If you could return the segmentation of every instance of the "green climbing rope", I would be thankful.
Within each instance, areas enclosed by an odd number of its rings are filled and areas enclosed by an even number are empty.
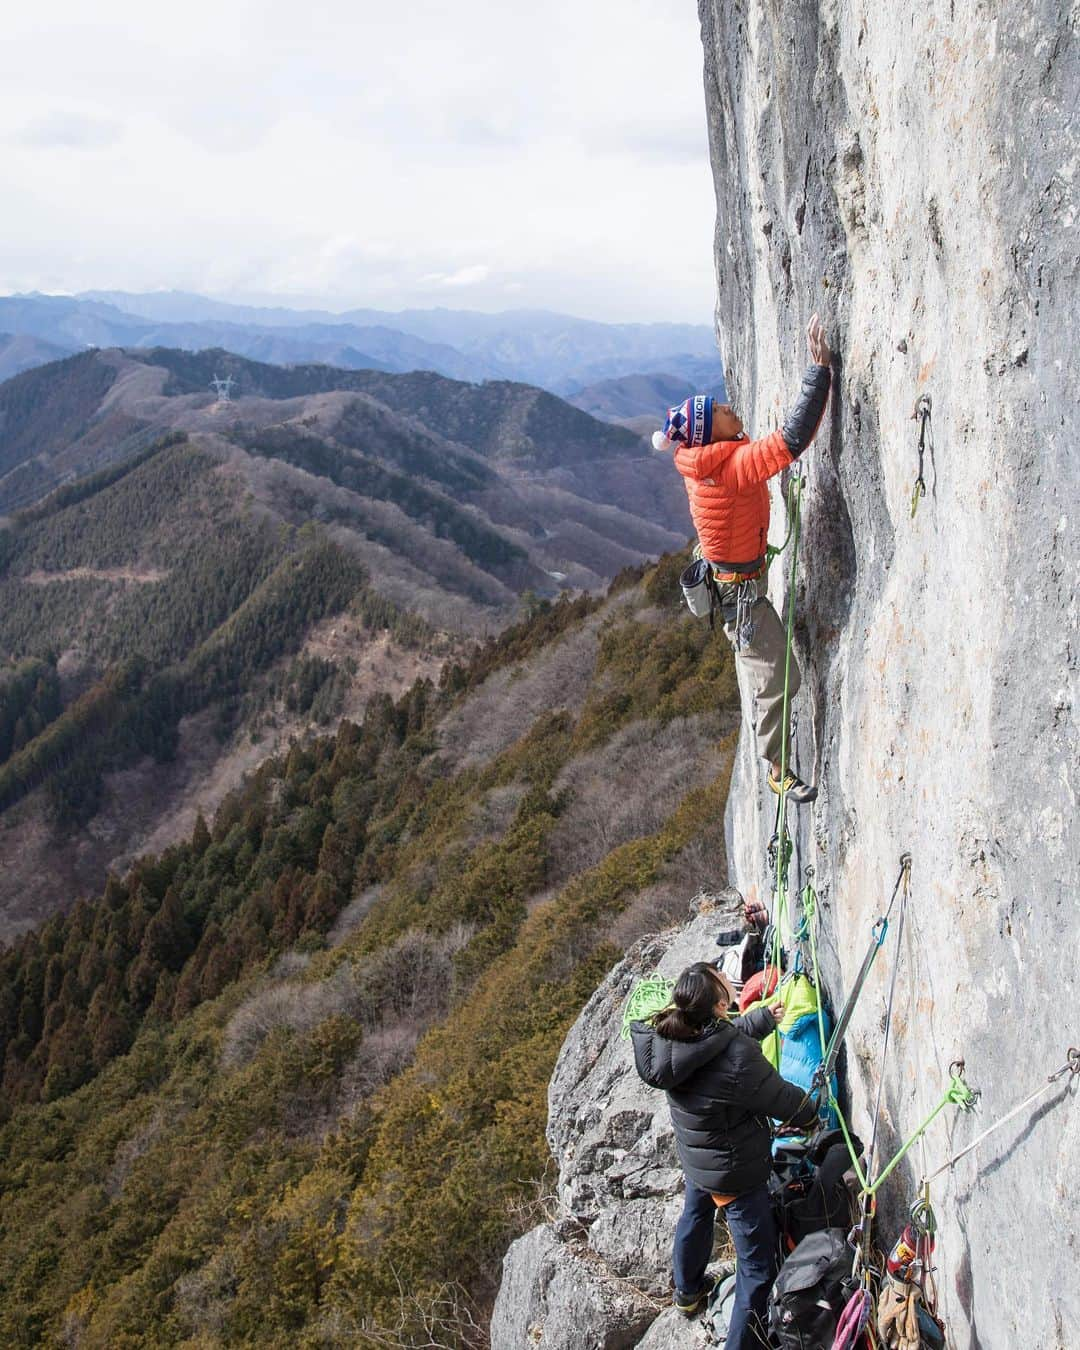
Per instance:
[[[951,1104],[965,1111],[975,1106],[976,1094],[963,1079],[963,1063],[959,1061],[950,1068],[950,1081],[940,1101],[905,1141],[873,1181],[864,1172],[846,1120],[839,1103],[830,1089],[828,1071],[822,1076],[822,1094],[829,1107],[835,1112],[864,1201],[869,1201],[942,1111]],[[810,871],[801,895],[803,913],[802,926],[809,941],[811,958],[811,979],[819,986],[817,935],[817,895],[809,879]],[[864,972],[884,940],[898,891],[903,887],[904,904],[907,900],[911,863],[910,854],[904,853],[900,861],[900,870],[885,915],[875,924],[874,935]],[[851,996],[827,1048],[819,999],[819,1033],[826,1071],[829,1058],[838,1050],[837,1033],[850,1015],[853,1005]],[[861,971],[853,994],[861,991],[863,980]],[[875,1116],[875,1136],[877,1114],[880,1109],[880,1097]],[[890,996],[889,1015],[891,1019],[892,1001]],[[868,1160],[868,1170],[872,1167],[872,1160]]]
[[[822,1061],[827,1053],[827,1040],[825,1029],[823,1003],[818,975],[817,929],[818,925],[817,906],[817,896],[811,881],[813,869],[807,868],[807,879],[802,892],[803,923],[806,929],[811,953],[811,973],[814,984],[819,992],[817,1003],[817,1017]]]
[[[670,1005],[675,982],[657,974],[639,980],[631,991],[624,1008],[621,1031],[621,1039],[629,1040],[631,1023],[636,1020],[644,1020]]]
[[[787,498],[788,518],[788,525],[783,544],[776,546],[770,544],[766,546],[766,567],[771,566],[772,562],[785,551],[792,537],[794,525],[794,516],[792,511],[791,494],[790,484]],[[794,483],[802,475],[793,475],[791,482]]]
[[[834,1096],[830,1094],[829,1104],[836,1112],[854,1170],[864,1196],[872,1197],[946,1106],[953,1105],[965,1111],[973,1108],[976,1100],[976,1094],[964,1080],[962,1062],[950,1068],[950,1082],[939,1102],[921,1123],[903,1143],[872,1184],[864,1173],[853,1145],[848,1125]]]
[[[776,838],[776,886],[773,911],[772,965],[780,977],[784,922],[788,914],[788,868],[790,856],[786,834],[786,791],[783,786],[788,768],[790,713],[790,682],[799,540],[801,531],[801,511],[802,475],[795,473],[788,484],[788,533],[779,549],[770,546],[766,554],[769,563],[791,543],[792,550],[789,570],[782,713],[780,782]],[[972,1108],[977,1096],[962,1078],[962,1064],[959,1071],[950,1071],[950,1082],[940,1101],[902,1145],[872,1183],[864,1173],[851,1139],[849,1127],[826,1077],[821,1089],[839,1122],[864,1197],[871,1198],[942,1111],[951,1104],[965,1111]],[[817,944],[817,896],[808,880],[801,893],[803,919],[811,949],[812,979],[820,989]],[[911,859],[905,854],[886,917],[875,926],[874,955],[880,947],[888,928],[889,915],[901,881],[906,881]],[[818,1031],[824,1057],[838,1048],[840,1023],[827,1046],[820,997],[818,1001]],[[872,955],[864,965],[868,968]]]
[[[781,739],[781,791],[779,795],[779,820],[777,833],[780,846],[779,856],[783,860],[783,841],[785,836],[786,792],[783,786],[788,766],[790,703],[790,680],[795,608],[795,588],[798,558],[798,548],[801,529],[801,507],[802,475],[794,475],[789,486],[788,505],[791,521],[790,531],[792,543],[792,553],[788,584],[789,590],[787,611]],[[786,884],[786,864],[780,869]]]
[[[777,846],[776,879],[773,919],[773,942],[772,963],[779,979],[781,966],[783,922],[787,912],[788,869],[790,853],[786,829],[786,782],[788,762],[791,690],[790,683],[795,607],[795,590],[801,522],[801,497],[803,480],[801,473],[794,473],[789,481],[787,497],[788,532],[783,545],[774,554],[782,552],[791,541],[792,549],[789,573],[782,711],[780,780],[776,836]]]
[[[943,1172],[950,1169],[961,1159],[978,1147],[986,1138],[1018,1115],[1068,1074],[1070,1084],[1080,1079],[1080,1049],[1070,1046],[1065,1064],[1048,1076],[1044,1083],[1004,1115],[996,1120],[973,1140],[922,1179],[919,1185],[929,1191],[929,1183]]]

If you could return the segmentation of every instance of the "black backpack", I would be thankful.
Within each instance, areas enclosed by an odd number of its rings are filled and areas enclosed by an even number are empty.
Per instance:
[[[773,1175],[770,1179],[770,1192],[782,1257],[791,1252],[805,1236],[830,1228],[849,1228],[854,1220],[850,1195],[843,1178],[850,1165],[850,1157],[840,1129],[823,1132],[806,1142],[791,1141],[778,1147],[775,1154]],[[862,1154],[862,1143],[854,1136],[852,1142],[858,1156]]]
[[[831,1350],[840,1315],[858,1284],[852,1277],[853,1253],[847,1242],[846,1229],[830,1228],[805,1237],[784,1262],[772,1290],[769,1307],[769,1328],[778,1350]]]

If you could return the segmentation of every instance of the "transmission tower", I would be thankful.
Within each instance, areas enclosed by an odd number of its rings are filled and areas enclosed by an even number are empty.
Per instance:
[[[231,390],[234,383],[234,379],[231,375],[222,379],[215,374],[211,382],[216,394],[218,402],[223,403],[227,403],[231,401]]]

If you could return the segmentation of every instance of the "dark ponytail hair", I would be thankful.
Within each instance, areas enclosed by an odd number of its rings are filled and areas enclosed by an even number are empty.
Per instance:
[[[707,962],[698,962],[686,968],[680,975],[673,992],[671,1005],[661,1010],[650,1019],[657,1033],[666,1039],[686,1041],[695,1039],[716,1016],[714,1009],[724,996],[724,988],[716,969]]]

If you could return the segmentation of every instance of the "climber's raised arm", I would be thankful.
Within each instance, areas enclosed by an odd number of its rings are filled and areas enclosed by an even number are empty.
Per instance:
[[[714,473],[719,484],[735,492],[743,491],[756,483],[765,481],[792,463],[810,444],[818,431],[828,400],[831,382],[831,354],[818,317],[815,313],[808,328],[808,340],[812,359],[804,373],[799,394],[780,431],[756,441],[743,441],[718,460]],[[683,452],[681,448],[676,457],[676,463]]]
[[[807,333],[811,363],[804,374],[800,394],[792,411],[782,429],[782,435],[793,457],[797,457],[812,441],[817,432],[827,403],[831,380],[831,352],[819,317],[815,312],[809,323]]]

